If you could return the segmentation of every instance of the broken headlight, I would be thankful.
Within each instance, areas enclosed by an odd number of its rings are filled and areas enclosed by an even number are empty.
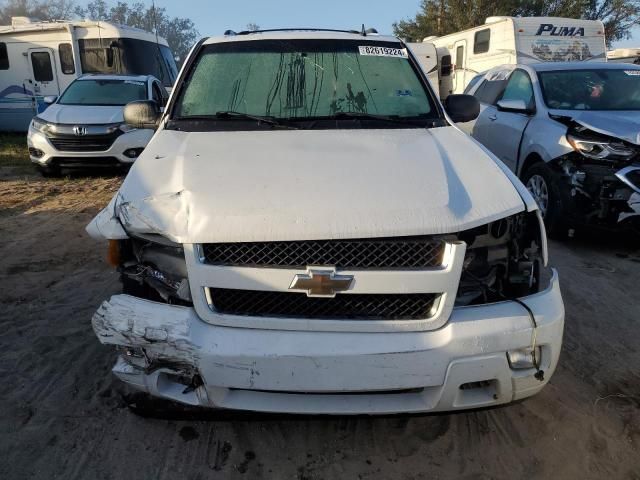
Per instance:
[[[120,262],[119,269],[122,277],[124,293],[152,300],[181,305],[191,305],[191,297],[183,247],[159,235],[137,235],[120,243]]]
[[[631,157],[635,154],[635,150],[627,146],[623,143],[606,137],[599,138],[598,136],[586,135],[582,135],[579,132],[567,134],[567,140],[574,150],[584,156],[590,159],[600,160],[611,159],[627,159]]]
[[[456,301],[456,306],[473,305],[496,302],[512,298],[516,298],[537,293],[540,289],[540,276],[542,268],[546,262],[546,243],[544,230],[537,212],[525,212],[458,234],[458,238],[468,244]]]

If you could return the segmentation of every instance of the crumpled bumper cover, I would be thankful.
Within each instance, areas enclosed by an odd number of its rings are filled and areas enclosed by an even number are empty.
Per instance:
[[[534,312],[538,326],[537,343],[542,349],[541,369],[545,371],[544,381],[534,378],[534,370],[511,370],[505,352],[530,346],[532,341],[532,325],[526,310],[514,301],[454,309],[448,323],[438,330],[416,332],[370,333],[281,331],[216,326],[203,322],[192,308],[161,304],[125,295],[117,295],[102,304],[93,317],[93,328],[103,344],[143,348],[147,366],[134,366],[121,355],[112,371],[129,385],[156,396],[192,405],[256,411],[315,414],[378,414],[456,410],[503,404],[535,394],[543,387],[555,370],[561,347],[564,322],[564,309],[556,273],[545,291],[522,299]],[[196,377],[200,380],[188,388],[185,379]]]

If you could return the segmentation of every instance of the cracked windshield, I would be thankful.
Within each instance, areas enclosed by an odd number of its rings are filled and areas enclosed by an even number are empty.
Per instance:
[[[377,42],[280,40],[255,42],[232,42],[209,46],[201,57],[178,103],[177,118],[217,116],[222,112],[232,112],[281,119],[329,118],[346,114],[380,115],[404,118],[434,118],[437,114],[429,98],[407,56],[406,50],[398,48],[401,44]]]

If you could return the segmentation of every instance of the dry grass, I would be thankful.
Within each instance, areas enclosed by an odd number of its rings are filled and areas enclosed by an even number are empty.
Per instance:
[[[31,167],[28,152],[26,138],[26,134],[0,133],[0,167],[19,167],[20,170],[30,171]]]

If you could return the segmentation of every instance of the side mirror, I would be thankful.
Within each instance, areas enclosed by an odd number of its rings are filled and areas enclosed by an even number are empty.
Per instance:
[[[533,112],[527,105],[524,100],[517,100],[502,100],[498,101],[496,105],[498,110],[508,112],[516,113],[529,114]]]
[[[48,104],[49,105],[55,103],[58,97],[56,96],[45,96],[43,99],[44,103]]]
[[[161,116],[160,110],[158,104],[153,100],[143,100],[128,103],[124,108],[124,119],[126,124],[134,128],[143,129],[156,129]]]
[[[466,122],[474,120],[478,117],[480,110],[480,104],[475,96],[463,94],[452,94],[447,97],[445,101],[445,108],[452,121],[456,123]]]

